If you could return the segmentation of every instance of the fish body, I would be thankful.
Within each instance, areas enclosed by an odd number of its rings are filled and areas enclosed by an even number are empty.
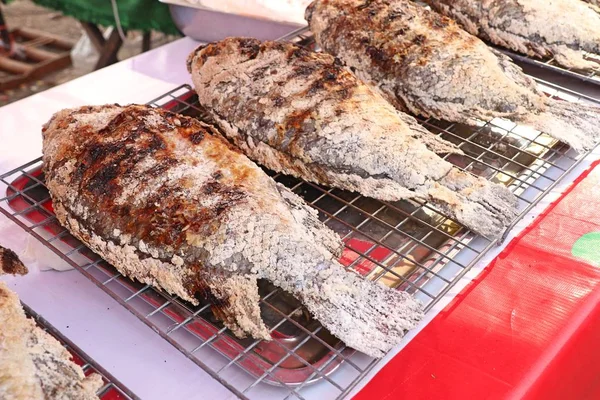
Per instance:
[[[469,32],[480,37],[489,42],[532,57],[551,58],[563,67],[584,70],[600,69],[600,11],[597,0],[589,0],[586,2],[575,0],[426,0],[430,5],[440,12],[456,20]],[[595,54],[598,58],[594,61],[585,58],[585,52]]]
[[[548,99],[537,89],[536,84],[505,56],[491,49],[479,39],[463,30],[452,20],[409,0],[342,0],[334,1],[316,0],[307,8],[306,17],[318,43],[325,51],[339,58],[362,79],[374,87],[397,108],[418,115],[474,125],[498,117],[529,125],[567,143],[579,151],[591,149],[600,141],[600,110],[592,106]]]
[[[189,68],[200,101],[219,125],[223,133],[251,158],[268,168],[314,182],[346,190],[355,191],[367,196],[387,201],[414,199],[431,201],[446,214],[474,230],[488,236],[495,236],[502,232],[518,212],[516,199],[506,188],[462,172],[438,156],[424,139],[437,137],[425,130],[411,117],[396,110],[379,95],[344,68],[332,56],[308,51],[288,43],[266,42],[243,38],[230,38],[200,48],[189,56]]]
[[[96,393],[104,383],[98,374],[92,374],[86,377],[80,367],[71,361],[72,355],[55,339],[36,325],[35,321],[26,317],[16,294],[9,289],[5,283],[0,281],[0,400],[98,400]],[[0,247],[0,274],[26,274],[27,270],[12,250]]]
[[[57,218],[76,236],[125,275],[164,290],[194,304],[201,298],[211,300],[216,315],[238,336],[270,340],[271,336],[260,315],[257,281],[264,278],[295,296],[326,328],[349,346],[373,356],[380,357],[399,341],[406,330],[414,327],[421,317],[420,304],[409,295],[363,279],[355,273],[345,271],[336,259],[343,247],[339,237],[319,221],[316,211],[308,207],[297,195],[274,181],[248,158],[231,147],[212,127],[197,120],[150,107],[132,105],[87,107],[59,112],[46,126],[44,132],[44,170]]]

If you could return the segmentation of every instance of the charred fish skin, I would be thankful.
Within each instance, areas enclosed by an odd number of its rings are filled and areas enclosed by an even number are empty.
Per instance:
[[[576,0],[555,0],[551,1],[531,0],[426,0],[430,5],[438,11],[458,21],[467,31],[492,43],[533,57],[552,58],[563,67],[584,70],[600,68],[600,63],[584,59],[584,51],[600,56],[600,11],[596,0],[589,0],[589,4]]]
[[[600,113],[597,107],[579,104],[575,105],[546,98],[535,87],[535,83],[506,57],[490,49],[479,39],[462,30],[454,21],[409,0],[342,0],[334,1],[316,0],[307,8],[306,17],[318,43],[324,50],[339,58],[361,78],[381,92],[385,98],[397,107],[419,115],[469,124],[477,124],[478,120],[487,121],[495,117],[506,118],[529,125],[567,143],[579,151],[590,150],[600,141]]]
[[[71,232],[125,275],[169,292],[195,304],[198,296],[211,299],[216,315],[237,335],[270,340],[271,336],[260,315],[257,279],[266,279],[298,298],[323,325],[348,345],[375,357],[381,356],[400,341],[405,331],[415,326],[422,315],[420,303],[409,295],[365,280],[343,268],[335,259],[343,247],[339,237],[320,222],[316,213],[296,195],[267,176],[259,167],[233,148],[210,126],[193,119],[145,106],[88,106],[60,112],[46,125],[44,132],[44,170],[57,217]]]
[[[243,38],[230,38],[200,48],[189,56],[189,68],[200,100],[227,136],[249,157],[271,169],[324,185],[357,192],[367,196],[387,201],[414,199],[431,201],[449,215],[470,228],[487,236],[497,236],[517,214],[517,200],[507,189],[459,171],[428,148],[422,138],[435,137],[430,133],[424,133],[412,117],[398,112],[380,96],[359,80],[329,55],[311,52],[288,43],[266,42]]]
[[[21,261],[16,253],[10,249],[0,246],[0,275],[5,274],[20,275],[24,275],[28,273],[28,270],[25,266]]]

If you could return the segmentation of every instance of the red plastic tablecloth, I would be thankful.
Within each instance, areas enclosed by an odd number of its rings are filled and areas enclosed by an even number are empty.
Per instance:
[[[572,187],[517,238],[470,284],[355,396],[355,400],[392,399],[578,399],[600,399],[600,256],[600,168],[597,162],[574,183]]]

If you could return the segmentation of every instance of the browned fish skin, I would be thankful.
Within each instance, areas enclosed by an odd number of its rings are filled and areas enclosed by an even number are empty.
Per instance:
[[[24,275],[28,273],[27,268],[23,264],[18,257],[16,253],[9,249],[0,246],[0,275],[3,273],[15,275]]]
[[[587,0],[591,5],[575,0],[425,0],[433,7],[440,12],[457,20],[469,32],[490,42],[533,57],[550,58],[564,67],[582,70],[600,69],[600,11],[597,0]],[[584,52],[593,53],[599,57],[596,62],[584,58]]]
[[[417,114],[455,122],[473,124],[499,117],[527,124],[569,144],[577,150],[588,150],[600,142],[600,113],[597,107],[548,99],[536,89],[535,82],[527,76],[505,56],[493,51],[480,40],[459,28],[452,20],[408,0],[316,0],[307,8],[306,17],[317,41],[324,50],[344,61],[361,78],[375,87],[398,108]]]
[[[499,235],[517,213],[517,200],[507,189],[458,170],[429,150],[422,142],[425,137],[436,137],[419,127],[412,117],[398,112],[384,100],[328,55],[311,52],[288,43],[263,42],[254,39],[231,38],[202,47],[190,55],[189,68],[200,99],[229,138],[250,157],[268,168],[322,184],[360,193],[367,196],[389,201],[411,198],[425,199],[432,202],[445,213],[472,229],[487,236]]]
[[[257,279],[266,279],[297,297],[323,325],[348,345],[373,356],[381,356],[399,341],[406,330],[412,328],[421,317],[420,304],[409,295],[365,280],[347,271],[335,260],[342,247],[339,237],[320,222],[315,211],[289,190],[271,179],[256,165],[221,138],[213,128],[194,119],[145,106],[99,106],[60,111],[46,126],[44,134],[44,169],[57,217],[71,232],[125,275],[158,287],[197,305],[196,295],[209,298],[216,307],[215,313],[238,336],[249,334],[256,338],[270,339],[270,334],[260,315]]]

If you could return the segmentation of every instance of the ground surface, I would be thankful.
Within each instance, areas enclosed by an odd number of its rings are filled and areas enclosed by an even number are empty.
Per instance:
[[[11,29],[22,27],[33,28],[65,37],[75,42],[79,40],[84,33],[78,21],[72,18],[64,16],[59,12],[41,7],[28,0],[18,0],[8,5],[1,5],[7,25]],[[75,55],[76,59],[71,67],[51,74],[23,85],[13,90],[0,91],[0,106],[7,104],[89,73],[93,70],[93,63],[87,62],[85,58]],[[140,53],[142,36],[141,32],[129,32],[125,43],[119,53],[119,60],[127,58]],[[177,38],[154,32],[152,36],[152,48],[156,47]]]

